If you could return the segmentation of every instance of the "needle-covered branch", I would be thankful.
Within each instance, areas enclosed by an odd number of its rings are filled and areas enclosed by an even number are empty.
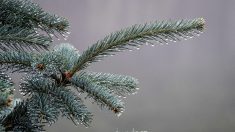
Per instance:
[[[100,85],[95,82],[92,81],[89,77],[84,74],[77,74],[70,79],[71,83],[76,87],[81,88],[79,89],[83,92],[86,92],[88,97],[92,98],[93,99],[97,102],[97,104],[101,106],[101,108],[106,107],[111,110],[115,113],[119,115],[124,111],[124,104],[117,96],[113,91],[104,86]]]
[[[15,117],[22,117],[19,115],[23,113],[14,113],[16,112],[15,109],[16,105],[21,101],[18,99],[14,99],[14,92],[13,94],[14,89],[14,85],[11,79],[8,75],[4,73],[0,73],[0,125],[0,131],[2,130],[11,131],[20,124],[21,127],[24,127],[22,122],[15,122]],[[16,115],[12,119],[12,114]],[[16,129],[15,129],[13,130],[18,130]]]
[[[8,52],[4,52],[0,53],[0,61],[1,71],[13,70],[12,71],[12,72],[19,71],[31,71],[32,69],[31,64],[33,60],[33,57],[37,54],[32,53],[28,53],[23,51],[6,51]]]
[[[154,45],[158,43],[162,44],[166,44],[170,41],[176,41],[193,37],[200,34],[204,28],[204,19],[200,18],[190,20],[168,21],[158,21],[141,25],[136,25],[113,33],[98,41],[86,50],[80,55],[77,49],[69,44],[61,44],[48,51],[50,45],[53,41],[51,36],[61,34],[65,37],[68,33],[69,24],[66,19],[46,12],[38,5],[29,0],[0,0],[0,71],[21,72],[25,72],[19,90],[22,95],[28,98],[23,101],[14,98],[14,85],[10,78],[5,74],[0,72],[0,131],[34,132],[43,131],[46,124],[51,124],[57,121],[60,116],[65,117],[73,121],[75,125],[82,124],[88,127],[92,120],[92,115],[87,109],[80,97],[73,88],[80,93],[87,93],[87,97],[91,98],[96,103],[101,106],[109,109],[119,116],[124,110],[124,104],[121,97],[125,98],[128,95],[136,93],[139,88],[137,87],[138,81],[134,77],[106,73],[86,72],[85,70],[90,63],[98,61],[109,55],[126,50],[139,49],[141,45],[147,44]],[[40,52],[42,48],[47,51]]]
[[[29,105],[28,108],[31,114],[34,114],[32,115],[37,116],[37,122],[40,122],[42,124],[47,124],[45,123],[51,124],[55,123],[58,119],[60,114],[60,109],[57,108],[59,107],[55,107],[56,103],[54,102],[56,102],[55,98],[52,98],[50,94],[44,93],[34,93],[27,101]]]
[[[67,32],[69,24],[67,20],[65,18],[59,17],[60,16],[50,14],[46,12],[37,4],[36,4],[29,0],[0,0],[0,22],[5,25],[10,24],[16,27],[28,28],[33,29],[38,28],[48,33],[49,34],[53,34],[56,32],[55,31],[60,33],[63,34]]]
[[[44,49],[48,49],[49,45],[52,41],[51,38],[41,34],[39,34],[35,31],[31,29],[26,29],[19,27],[13,27],[10,25],[4,25],[0,24],[0,49],[4,51],[11,50],[32,50],[37,49],[35,50]]]
[[[0,131],[3,131],[1,132],[5,131],[5,127],[0,124]]]
[[[5,119],[1,121],[2,126],[6,127],[5,128],[5,131],[23,132],[36,132],[43,131],[43,124],[42,126],[39,122],[35,122],[37,121],[35,115],[34,117],[32,112],[28,110],[27,105],[28,107],[27,103],[23,102],[15,106],[11,113],[4,118]]]
[[[9,109],[7,108],[12,108],[14,96],[13,89],[14,91],[14,85],[11,79],[8,75],[4,73],[0,73],[0,113],[2,113],[1,111],[6,108]],[[0,114],[0,118],[1,116],[3,114]]]
[[[82,74],[83,78],[86,78],[90,80],[90,81],[102,86],[104,86],[117,94],[117,95],[125,97],[127,95],[136,93],[139,88],[137,86],[138,82],[137,79],[134,78],[130,76],[118,75],[108,73],[104,73],[88,72],[83,72],[79,74]]]
[[[203,31],[205,22],[203,18],[199,18],[191,20],[168,21],[163,21],[159,22],[157,21],[152,23],[140,25],[135,25],[131,27],[115,32],[107,36],[103,39],[99,41],[98,41],[81,54],[81,55],[75,66],[69,71],[73,75],[76,71],[81,70],[85,68],[89,65],[89,63],[95,62],[100,60],[104,57],[108,55],[112,55],[116,52],[118,52],[136,47],[137,49],[142,45],[148,43],[152,44],[155,42],[163,43],[167,43],[167,41],[177,41],[181,39],[181,38],[185,38],[192,37],[199,34]]]
[[[41,75],[37,75],[30,77],[26,78],[24,82],[22,83],[21,84],[21,92],[22,92],[26,95],[34,95],[34,93],[42,93],[41,95],[46,94],[44,95],[50,96],[51,100],[54,100],[53,106],[52,104],[51,107],[54,107],[62,112],[62,116],[65,116],[76,124],[84,124],[85,126],[89,126],[90,122],[91,122],[92,116],[90,112],[88,112],[86,106],[83,104],[81,99],[71,91],[69,89],[59,85],[55,83],[55,81],[49,78],[45,77]],[[45,103],[49,103],[51,102],[47,102]],[[43,98],[45,97],[40,97]]]
[[[63,61],[64,60],[66,62],[67,62],[65,66],[64,65],[64,70],[68,70],[72,68],[76,63],[77,62],[80,55],[78,50],[72,45],[68,43],[63,43],[59,45],[58,45],[55,47],[53,52],[56,54],[57,54],[64,57]]]

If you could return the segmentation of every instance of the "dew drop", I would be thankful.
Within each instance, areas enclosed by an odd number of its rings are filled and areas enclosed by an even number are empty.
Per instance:
[[[67,34],[71,34],[71,32],[66,32]]]
[[[122,114],[120,111],[117,115],[118,119]]]
[[[153,47],[156,45],[152,44],[150,45]]]
[[[67,40],[68,38],[68,36],[63,34],[64,40]]]
[[[160,44],[160,45],[164,45],[161,41]]]
[[[138,50],[141,48],[139,47],[135,48]]]
[[[134,50],[130,49],[129,49],[130,52]]]
[[[131,94],[133,95],[138,94],[136,93],[138,92],[134,92],[134,93]]]
[[[42,25],[38,25],[39,28],[42,28]]]
[[[48,34],[52,37],[55,35],[53,34]]]

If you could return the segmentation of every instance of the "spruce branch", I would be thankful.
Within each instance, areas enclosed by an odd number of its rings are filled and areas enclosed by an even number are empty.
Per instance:
[[[121,97],[125,98],[128,94],[135,94],[139,88],[137,86],[138,82],[135,78],[128,76],[105,73],[87,72],[83,70],[88,67],[90,63],[98,61],[109,55],[113,55],[117,52],[126,50],[139,49],[141,45],[148,44],[154,45],[155,43],[166,44],[170,41],[176,41],[193,37],[200,34],[203,31],[205,22],[203,18],[199,18],[191,20],[167,21],[158,21],[141,25],[136,25],[113,33],[98,41],[86,50],[80,55],[77,49],[69,44],[62,44],[54,47],[52,50],[48,51],[49,47],[52,42],[52,36],[61,34],[66,37],[65,33],[69,34],[68,30],[69,24],[66,19],[43,11],[41,7],[29,0],[0,0],[0,52],[0,86],[0,131],[34,132],[43,131],[45,124],[51,124],[57,121],[60,116],[65,117],[73,121],[75,125],[82,124],[89,126],[92,119],[92,114],[88,111],[81,98],[73,91],[74,87],[79,93],[87,93],[87,97],[91,98],[102,108],[107,108],[119,116],[124,110],[124,104]],[[23,72],[29,73],[20,84],[20,93],[28,98],[23,101],[14,98],[14,85],[9,76],[1,72],[7,70]],[[47,51],[40,52],[42,48]],[[34,52],[35,49],[41,53]]]
[[[6,122],[13,122],[12,120],[10,121],[6,121],[9,119],[8,116],[12,116],[11,115],[18,102],[20,102],[20,100],[18,99],[14,99],[14,92],[13,94],[14,88],[14,84],[11,79],[8,75],[4,73],[0,73],[0,127],[1,125],[0,130],[9,130],[8,128],[10,124],[6,124]],[[14,113],[17,114],[19,113]]]
[[[0,130],[1,132],[5,131],[5,127],[0,124]]]
[[[83,124],[88,127],[91,121],[92,117],[91,113],[87,111],[87,109],[80,98],[67,88],[64,87],[59,85],[54,81],[41,75],[36,75],[31,77],[27,77],[23,83],[21,83],[21,92],[22,92],[26,95],[30,95],[36,93],[40,93],[50,95],[51,98],[55,101],[51,107],[54,107],[60,110],[62,114],[62,116],[66,116],[67,118],[72,120],[75,124]]]
[[[49,75],[60,73],[60,71],[64,69],[64,68],[68,63],[64,56],[63,56],[58,53],[53,51],[48,51],[50,52],[43,52],[39,54],[35,55],[35,57],[31,61],[31,65],[34,70],[38,73],[47,74],[45,75],[51,76]]]
[[[32,53],[28,53],[23,51],[6,51],[8,52],[4,52],[0,53],[0,61],[1,71],[6,71],[10,69],[11,70],[13,71],[11,72],[21,71],[23,72],[28,71],[32,71],[32,69],[31,64],[33,59],[36,54]]]
[[[5,127],[3,126],[3,122],[6,117],[11,113],[13,108],[9,107],[11,108],[6,107],[2,107],[2,105],[0,111],[0,131],[3,132],[4,131],[1,131],[2,130],[6,131],[5,130]]]
[[[6,74],[2,72],[0,74],[0,90],[2,91],[4,89],[12,89],[12,88],[14,85],[10,77]]]
[[[86,97],[89,97],[93,99],[97,102],[97,104],[101,106],[101,108],[106,107],[107,107],[115,113],[119,115],[124,111],[124,104],[111,90],[104,86],[100,85],[99,85],[91,80],[84,74],[79,73],[81,74],[77,74],[71,78],[71,82],[74,86],[79,88],[83,91],[87,93],[89,95]]]
[[[10,25],[4,25],[0,24],[0,49],[4,51],[11,50],[32,50],[37,49],[35,50],[44,49],[48,49],[49,45],[52,41],[49,37],[42,35],[39,34],[33,30],[29,29],[25,29],[20,27],[13,27]]]
[[[130,94],[134,94],[136,93],[138,89],[137,86],[138,82],[137,79],[134,78],[130,76],[118,75],[107,73],[88,72],[83,72],[79,74],[82,74],[83,78],[86,78],[90,80],[98,85],[104,86],[117,94],[117,95],[125,97],[125,96]]]
[[[117,52],[125,50],[130,49],[135,46],[138,50],[141,45],[156,42],[163,43],[167,43],[168,39],[170,41],[176,41],[182,39],[180,38],[185,38],[192,37],[201,33],[204,28],[204,26],[205,22],[203,18],[198,18],[196,19],[190,20],[168,21],[156,22],[148,24],[140,25],[135,25],[131,27],[115,32],[107,36],[103,39],[99,41],[98,41],[81,54],[76,64],[70,71],[71,76],[77,71],[81,70],[85,68],[89,65],[89,63],[95,62],[100,60],[105,56],[109,55],[113,55],[116,51]]]
[[[54,107],[55,103],[55,99],[50,96],[50,95],[43,93],[34,93],[31,98],[29,98],[27,102],[28,102],[29,105],[28,108],[31,114],[34,114],[32,115],[37,116],[37,122],[41,123],[42,124],[48,123],[51,124],[56,122],[57,121],[60,114],[60,110],[58,108]]]
[[[55,34],[55,31],[62,34],[66,33],[68,29],[69,24],[67,20],[64,18],[60,17],[56,15],[52,15],[42,10],[42,9],[39,5],[34,3],[29,0],[1,0],[0,3],[0,22],[5,25],[6,24],[10,24],[14,26],[15,27],[20,27],[33,29],[38,28],[48,33],[49,34]]]
[[[4,121],[4,120],[13,110],[16,106],[17,105],[22,102],[21,99],[17,98],[16,99],[15,98],[13,102],[12,99],[10,103],[7,99],[7,104],[0,106],[0,122]],[[11,98],[13,97],[12,95]]]
[[[43,125],[39,124],[41,123],[36,122],[36,120],[35,116],[31,115],[30,111],[28,111],[27,104],[26,102],[22,102],[15,106],[12,112],[2,120],[1,124],[4,126],[6,131],[27,132],[34,132],[43,131]]]
[[[66,71],[73,67],[75,63],[78,59],[80,55],[78,53],[77,49],[72,46],[72,45],[65,43],[64,45],[64,43],[54,47],[51,51],[46,51],[38,54],[34,54],[34,56],[32,60],[31,59],[31,64],[32,68],[36,70],[37,72],[49,75],[49,76],[53,74],[61,73],[62,71]]]
[[[80,55],[78,50],[72,45],[68,43],[62,43],[62,44],[55,46],[53,50],[54,53],[64,57],[63,61],[64,60],[68,63],[65,63],[64,70],[68,70],[72,68],[76,63],[77,62]]]
[[[7,109],[6,110],[10,108],[10,110],[13,106],[13,99],[14,95],[13,91],[14,89],[14,85],[11,79],[8,75],[4,73],[0,73],[0,113],[1,113],[0,116],[2,116],[2,112],[1,112],[3,109]]]

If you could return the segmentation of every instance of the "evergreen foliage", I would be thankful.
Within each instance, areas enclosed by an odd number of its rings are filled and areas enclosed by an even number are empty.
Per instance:
[[[30,53],[22,51],[8,51],[0,53],[0,59],[1,71],[13,70],[11,71],[14,72],[19,71],[24,71],[26,72],[32,70],[31,63],[31,62],[33,59],[34,53]]]
[[[101,108],[105,108],[111,110],[119,117],[125,108],[122,99],[129,95],[137,93],[138,87],[138,82],[135,78],[128,76],[105,73],[91,72],[86,70],[90,63],[96,62],[109,55],[113,55],[119,51],[138,49],[143,45],[168,44],[169,41],[177,41],[198,35],[204,30],[204,19],[200,18],[190,20],[168,21],[158,21],[141,25],[135,25],[130,27],[113,33],[98,41],[86,50],[80,54],[76,48],[69,44],[65,43],[58,45],[48,50],[53,41],[52,36],[57,36],[60,34],[65,37],[69,34],[68,30],[69,24],[65,18],[50,14],[44,11],[36,4],[28,0],[0,0],[0,65],[1,67],[0,72],[20,72],[26,73],[23,77],[18,90],[27,98],[23,100],[14,98],[14,89],[15,85],[7,74],[0,73],[0,131],[14,131],[18,132],[29,131],[35,132],[39,131],[43,131],[46,124],[50,125],[56,122],[61,116],[67,118],[72,121],[75,125],[82,124],[88,128],[91,123],[93,115],[89,112],[84,104],[80,94],[86,94],[86,97],[93,99]]]
[[[107,36],[103,39],[98,41],[85,51],[82,54],[77,63],[71,71],[73,75],[76,71],[81,70],[87,67],[89,63],[97,61],[108,55],[112,55],[116,52],[119,52],[125,50],[131,50],[133,46],[139,49],[141,45],[146,44],[150,44],[154,45],[154,41],[159,43],[161,44],[163,43],[168,44],[167,40],[168,41],[178,41],[183,38],[185,39],[190,38],[201,33],[204,28],[204,19],[200,18],[197,19],[191,20],[168,21],[159,21],[161,22],[155,21],[157,22],[147,24],[139,25],[135,25],[131,27],[115,32]]]

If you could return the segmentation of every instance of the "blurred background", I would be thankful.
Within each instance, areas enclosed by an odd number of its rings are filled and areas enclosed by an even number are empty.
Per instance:
[[[71,33],[67,41],[62,40],[54,43],[68,42],[72,44],[82,52],[86,48],[105,36],[114,31],[133,25],[158,20],[166,20],[191,19],[199,17],[205,18],[206,22],[206,31],[199,37],[162,46],[143,46],[140,50],[128,51],[119,53],[115,56],[106,58],[101,62],[92,64],[88,70],[99,72],[106,72],[133,76],[139,80],[139,85],[140,89],[138,94],[130,96],[125,99],[126,107],[125,111],[122,116],[118,118],[111,112],[107,110],[100,110],[98,106],[87,100],[86,104],[94,116],[91,128],[86,128],[82,126],[75,127],[72,122],[66,119],[60,120],[54,125],[47,128],[48,132],[131,132],[135,131],[160,132],[235,132],[235,36],[235,1],[233,0],[131,0],[43,0],[33,0],[41,5],[46,11],[66,17],[69,21],[71,25],[70,29]]]

